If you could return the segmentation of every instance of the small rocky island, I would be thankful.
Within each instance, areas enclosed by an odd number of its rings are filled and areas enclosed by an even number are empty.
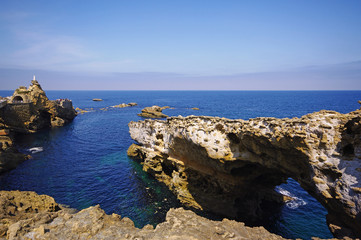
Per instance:
[[[164,118],[169,117],[163,113],[161,112],[165,109],[171,108],[168,106],[161,107],[159,106],[153,106],[151,107],[146,107],[143,109],[142,110],[140,114],[137,115],[140,116],[144,118]]]
[[[6,171],[15,167],[21,162],[30,157],[18,152],[14,145],[12,135],[14,133],[33,133],[42,129],[60,127],[70,122],[76,117],[77,113],[73,107],[71,100],[65,99],[49,100],[34,76],[29,87],[20,87],[14,91],[12,96],[0,99],[0,172]]]
[[[152,175],[159,181],[165,183],[184,205],[238,219],[262,217],[263,211],[262,206],[268,202],[280,202],[283,196],[274,190],[276,186],[286,182],[288,178],[293,178],[304,189],[328,210],[327,221],[330,231],[337,237],[361,237],[361,109],[345,114],[324,110],[297,118],[287,119],[267,118],[263,117],[247,120],[234,120],[222,118],[198,116],[180,117],[172,117],[165,120],[147,120],[129,123],[130,135],[138,143],[129,146],[128,155],[141,161],[144,170]]]

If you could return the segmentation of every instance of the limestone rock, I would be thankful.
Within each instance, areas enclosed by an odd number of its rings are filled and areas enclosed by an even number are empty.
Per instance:
[[[361,194],[358,190],[361,186],[361,172],[356,169],[361,169],[361,110],[345,114],[325,110],[296,118],[289,119],[259,118],[247,120],[232,120],[223,118],[195,116],[166,118],[167,120],[147,120],[129,123],[130,135],[139,145],[129,150],[130,155],[141,160],[143,169],[168,186],[185,205],[214,212],[229,217],[242,219],[262,216],[262,203],[280,201],[283,197],[274,191],[275,186],[285,182],[289,178],[293,178],[311,195],[317,199],[328,211],[327,221],[334,235],[338,237],[348,236],[353,237],[361,237]]]
[[[94,98],[91,100],[96,101],[103,101],[103,99],[98,98]]]
[[[32,133],[45,128],[62,126],[67,123],[73,120],[77,114],[73,107],[71,100],[65,99],[60,99],[53,101],[49,100],[39,84],[36,80],[33,80],[28,88],[24,87],[20,87],[14,91],[13,95],[4,107],[0,108],[0,117],[6,126],[13,131],[28,133]]]
[[[161,112],[163,111],[163,110],[171,107],[168,106],[162,107],[157,106],[154,106],[150,107],[145,107],[140,114],[137,115],[146,118],[164,118],[169,117]]]
[[[127,103],[124,103],[117,105],[111,107],[117,108],[121,108],[128,107],[136,106],[138,104],[136,103],[131,103],[125,104]]]
[[[128,218],[123,218],[116,214],[108,215],[97,205],[77,212],[58,205],[51,197],[43,195],[38,195],[32,192],[12,192],[0,191],[0,219],[0,238],[15,239],[155,239],[191,239],[195,240],[212,239],[284,239],[277,235],[270,233],[262,227],[248,228],[242,223],[225,219],[222,221],[212,221],[196,215],[192,211],[181,208],[175,209],[170,209],[167,214],[165,222],[159,224],[154,228],[148,225],[140,229],[135,227],[133,222]]]

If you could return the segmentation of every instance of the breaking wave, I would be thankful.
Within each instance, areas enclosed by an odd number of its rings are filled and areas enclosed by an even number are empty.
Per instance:
[[[34,147],[27,150],[33,154],[35,153],[42,152],[43,151],[43,147]]]
[[[307,204],[307,202],[303,200],[304,199],[298,197],[286,190],[280,187],[277,187],[276,190],[278,192],[281,194],[292,198],[292,200],[287,201],[285,205],[289,208],[292,209],[297,209],[299,207]]]

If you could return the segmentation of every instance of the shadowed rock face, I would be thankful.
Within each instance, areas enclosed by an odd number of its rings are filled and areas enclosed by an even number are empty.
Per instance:
[[[253,228],[247,227],[242,223],[225,219],[222,221],[212,221],[201,217],[190,211],[181,208],[177,209],[171,209],[167,214],[165,222],[158,224],[155,229],[150,224],[141,229],[135,227],[133,222],[127,217],[122,218],[116,214],[108,215],[98,206],[90,207],[78,212],[58,205],[51,197],[44,195],[38,195],[34,192],[4,191],[0,191],[0,234],[0,238],[5,237],[8,239],[157,239],[191,239],[195,240],[212,239],[272,239],[279,240],[284,238],[270,233],[262,227],[257,227]]]
[[[169,118],[165,121],[149,120],[129,123],[130,136],[139,143],[128,148],[128,155],[142,160],[143,169],[168,186],[185,205],[237,218],[262,216],[262,205],[280,200],[281,196],[274,191],[274,187],[284,182],[290,177],[294,179],[328,210],[327,222],[331,230],[335,236],[361,237],[361,110],[343,114],[332,111],[322,111],[291,119],[257,118],[246,121],[212,117],[177,117]]]

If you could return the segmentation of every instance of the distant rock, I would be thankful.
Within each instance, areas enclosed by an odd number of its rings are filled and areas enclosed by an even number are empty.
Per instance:
[[[149,240],[168,239],[189,239],[196,240],[211,239],[215,240],[228,239],[261,239],[280,240],[284,238],[269,232],[262,227],[247,227],[243,223],[225,219],[221,221],[213,221],[199,216],[189,210],[185,210],[181,208],[169,210],[164,222],[159,224],[154,228],[150,225],[146,225],[141,229],[135,227],[133,221],[126,217],[122,217],[117,214],[107,215],[98,205],[87,208],[78,212],[73,209],[66,208],[56,203],[52,197],[45,195],[38,195],[33,192],[5,191],[0,191],[0,238],[13,239],[113,239],[145,239]]]
[[[80,109],[78,106],[75,110],[79,113],[83,114],[89,112],[88,110]]]
[[[200,109],[196,107],[194,107],[190,109],[194,110],[198,110]]]
[[[125,104],[127,103],[124,103],[117,105],[111,107],[115,108],[122,108],[135,106],[138,104],[136,103],[131,103]]]
[[[137,115],[146,118],[164,118],[169,117],[161,112],[165,109],[171,108],[168,106],[161,107],[157,106],[154,106],[150,107],[145,107],[140,114]]]
[[[103,101],[103,99],[97,98],[93,98],[92,101]]]

